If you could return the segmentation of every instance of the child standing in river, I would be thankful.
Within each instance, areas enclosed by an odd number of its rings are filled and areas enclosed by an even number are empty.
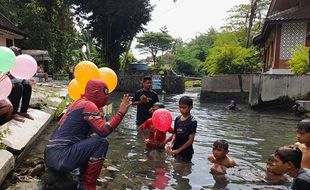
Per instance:
[[[297,125],[297,141],[299,142],[295,143],[296,148],[297,147],[301,150],[302,154],[302,158],[301,165],[302,168],[310,168],[310,120],[302,120],[304,121],[300,121]]]
[[[179,103],[179,109],[180,113],[182,114],[175,119],[174,128],[174,134],[170,145],[168,145],[167,149],[168,153],[181,159],[185,161],[190,162],[192,158],[193,152],[194,154],[193,144],[196,132],[197,126],[197,122],[195,118],[191,114],[191,110],[193,107],[193,100],[188,96],[184,96],[180,98]]]
[[[166,139],[166,133],[168,132],[172,134],[173,134],[174,130],[170,127],[167,132],[164,132],[159,130],[154,127],[152,118],[150,118],[142,124],[139,128],[139,133],[142,139],[145,143],[148,150],[155,149],[164,149],[166,143],[170,141],[172,139],[170,138]],[[165,107],[162,103],[156,102],[152,107],[150,111],[151,111],[152,114],[157,110],[161,108],[165,108]],[[145,131],[148,131],[148,137],[146,140],[145,137]]]

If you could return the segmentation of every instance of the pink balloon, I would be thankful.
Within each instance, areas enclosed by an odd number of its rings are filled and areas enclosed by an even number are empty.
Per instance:
[[[172,121],[172,115],[168,110],[164,109],[159,109],[155,111],[152,116],[152,121],[155,128],[161,131],[165,132],[171,127]]]
[[[15,77],[21,79],[29,79],[34,76],[37,70],[37,63],[35,59],[31,56],[26,54],[23,54],[16,57],[16,62],[15,66],[11,69],[10,73]]]
[[[6,75],[4,75],[0,74],[0,100],[2,100],[6,98],[10,93],[12,89],[12,84],[10,78]]]

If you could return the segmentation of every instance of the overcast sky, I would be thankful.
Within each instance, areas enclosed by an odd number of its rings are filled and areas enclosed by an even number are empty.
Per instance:
[[[159,32],[161,27],[166,26],[170,35],[171,35],[175,38],[179,37],[183,39],[183,41],[188,41],[201,33],[207,32],[209,28],[213,26],[214,28],[218,29],[225,23],[224,19],[230,15],[226,12],[230,9],[235,5],[237,5],[250,2],[250,0],[177,0],[177,2],[173,3],[173,0],[151,0],[151,4],[155,5],[154,9],[152,13],[152,20],[148,23],[146,27],[148,31]],[[131,48],[136,58],[141,59],[151,55],[143,54],[141,55],[138,50],[134,49],[136,42],[134,41]]]

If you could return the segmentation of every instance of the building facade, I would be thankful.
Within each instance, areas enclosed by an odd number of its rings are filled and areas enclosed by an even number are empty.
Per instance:
[[[272,0],[260,35],[256,36],[253,41],[255,45],[259,46],[264,48],[264,63],[263,72],[269,74],[291,74],[287,61],[291,58],[292,54],[292,49],[299,45],[310,46],[310,41],[306,39],[310,31],[310,0]]]
[[[15,45],[15,40],[18,39],[25,39],[27,36],[27,34],[21,30],[12,22],[8,19],[1,13],[0,14],[0,46],[4,46],[9,47]]]

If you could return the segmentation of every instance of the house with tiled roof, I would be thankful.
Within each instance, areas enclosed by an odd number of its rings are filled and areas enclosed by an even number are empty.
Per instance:
[[[300,44],[310,47],[310,0],[272,0],[261,32],[259,35],[254,38],[253,43],[258,46],[262,47],[264,50],[264,63],[263,72],[269,74],[290,74],[289,66],[287,62],[292,56],[292,48],[293,48]]]
[[[9,46],[15,45],[15,40],[18,39],[25,39],[27,36],[27,34],[21,30],[12,22],[8,19],[1,13],[0,14],[0,46],[4,46],[11,47]]]

